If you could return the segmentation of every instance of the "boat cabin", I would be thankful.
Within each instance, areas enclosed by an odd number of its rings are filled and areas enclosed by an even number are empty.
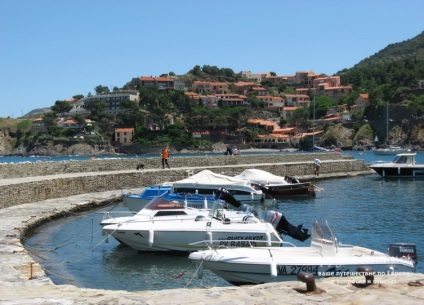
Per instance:
[[[393,162],[395,164],[403,164],[408,165],[415,166],[415,157],[416,153],[403,153],[397,155]]]

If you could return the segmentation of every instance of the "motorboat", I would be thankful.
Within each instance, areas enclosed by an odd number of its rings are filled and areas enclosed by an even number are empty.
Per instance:
[[[251,247],[243,248],[211,247],[211,249],[194,252],[189,255],[189,259],[197,263],[197,276],[201,278],[205,267],[225,280],[235,285],[254,284],[285,281],[297,281],[297,275],[301,272],[312,274],[315,278],[330,277],[352,276],[364,274],[358,268],[365,268],[374,275],[395,274],[401,272],[415,272],[416,244],[392,244],[389,253],[393,255],[358,246],[338,243],[327,223],[314,222],[311,243],[309,247],[297,247],[289,243],[284,243],[282,247]]]
[[[283,241],[271,223],[266,223],[249,213],[244,212],[236,213],[227,211],[223,209],[213,209],[209,211],[189,208],[161,197],[156,197],[148,205],[133,217],[125,218],[120,221],[115,219],[114,223],[103,226],[102,230],[124,244],[141,251],[191,251],[206,248],[205,244],[192,245],[193,243],[207,239],[216,240],[216,244],[234,244],[234,246],[245,246],[262,241],[271,244],[278,245]]]
[[[333,151],[333,150],[317,146],[314,146],[313,149],[314,152],[329,152]]]
[[[163,184],[161,185],[157,185],[145,188],[141,193],[137,194],[124,194],[122,198],[123,198],[123,205],[129,209],[130,211],[137,212],[144,208],[149,201],[158,196],[162,196],[171,201],[186,202],[189,207],[196,208],[212,208],[215,200],[215,194],[213,193],[209,195],[205,194],[177,193],[173,192],[172,184]]]
[[[184,179],[172,183],[172,189],[174,193],[185,193],[207,195],[213,195],[216,190],[220,188],[224,188],[239,201],[246,202],[259,202],[265,198],[262,190],[258,189],[251,185],[250,181],[216,173],[209,170],[203,170],[198,173]]]
[[[291,176],[287,176],[283,177],[275,175],[263,170],[257,169],[246,169],[234,178],[243,179],[250,181],[256,187],[262,190],[262,192],[268,195],[273,198],[277,199],[281,199],[287,196],[293,196],[304,195],[308,196],[315,197],[316,193],[316,189],[314,185],[310,182],[301,182],[296,178]]]
[[[375,171],[383,177],[404,177],[406,178],[424,177],[424,164],[417,164],[415,158],[417,153],[402,153],[398,154],[392,162],[373,163],[368,166]]]
[[[267,215],[267,221],[259,219],[253,208],[236,200],[227,192],[216,190],[223,193],[223,197],[231,197],[234,203],[240,205],[232,210],[225,208],[220,202],[216,202],[214,209],[194,209],[175,201],[170,201],[163,197],[159,196],[151,200],[146,207],[133,216],[106,219],[101,222],[103,232],[113,237],[120,242],[140,251],[193,251],[207,248],[206,244],[201,241],[207,240],[212,245],[221,245],[238,247],[257,246],[279,246],[282,242],[281,234],[286,234],[304,241],[310,236],[301,225],[296,227],[289,223],[282,213],[274,212]]]
[[[375,149],[374,152],[374,154],[379,155],[396,155],[400,153],[407,153],[412,151],[409,149],[405,149],[399,146],[391,145],[388,146],[384,148]]]

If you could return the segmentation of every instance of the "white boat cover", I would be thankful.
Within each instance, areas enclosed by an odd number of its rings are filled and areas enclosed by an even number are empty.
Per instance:
[[[278,176],[275,175],[265,171],[257,169],[245,169],[241,174],[234,176],[234,178],[246,180],[253,182],[267,185],[274,184],[291,184],[286,181],[285,182],[284,177]]]
[[[224,187],[229,185],[234,186],[250,186],[250,182],[248,180],[229,176],[224,175],[215,173],[209,170],[203,170],[203,171],[184,179],[174,182],[173,186],[177,188],[180,187],[187,187],[199,185],[205,186]]]

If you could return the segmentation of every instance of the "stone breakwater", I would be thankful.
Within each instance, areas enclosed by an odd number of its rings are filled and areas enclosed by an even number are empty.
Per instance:
[[[374,285],[366,286],[353,284],[364,282],[365,278],[330,278],[317,280],[317,288],[322,289],[320,293],[307,293],[305,284],[296,281],[252,286],[202,289],[180,289],[134,292],[79,288],[71,285],[54,285],[45,274],[41,266],[34,262],[22,244],[21,239],[27,231],[36,227],[45,221],[73,213],[82,209],[93,208],[121,200],[121,194],[131,192],[139,192],[142,188],[128,188],[130,184],[141,186],[150,185],[156,178],[161,180],[181,176],[207,168],[220,172],[240,172],[245,168],[261,168],[280,175],[288,174],[301,176],[305,179],[311,179],[313,155],[308,155],[308,158],[302,161],[292,159],[284,161],[274,159],[263,163],[256,162],[249,164],[238,163],[233,165],[221,164],[207,166],[208,159],[193,161],[204,165],[194,168],[191,161],[170,170],[158,169],[159,160],[149,160],[155,167],[138,171],[134,169],[134,159],[130,168],[125,169],[108,163],[111,167],[104,171],[93,171],[93,168],[103,168],[99,159],[92,163],[85,163],[79,170],[72,173],[55,172],[42,176],[36,176],[39,170],[46,173],[50,164],[37,164],[41,169],[34,167],[32,175],[18,176],[19,170],[11,168],[12,172],[4,175],[15,174],[20,178],[0,179],[1,186],[0,233],[0,304],[8,305],[25,304],[141,304],[158,305],[162,304],[209,305],[306,304],[414,304],[418,304],[424,302],[424,274],[405,274],[396,278],[389,276],[378,276]],[[348,160],[339,157],[320,154],[319,158],[323,161],[321,178],[340,177],[372,173],[362,161]],[[175,158],[171,164],[175,167],[177,163]],[[3,196],[4,189],[8,195]],[[234,162],[242,161],[236,158]]]
[[[45,161],[18,163],[0,163],[0,179],[20,178],[64,174],[95,172],[104,172],[128,170],[134,170],[138,164],[143,164],[145,169],[157,169],[161,168],[161,160],[159,156],[150,158],[121,158],[99,159],[94,158],[90,160],[74,161],[74,160],[55,162]],[[224,155],[202,156],[171,157],[169,161],[172,168],[191,167],[197,167],[201,168],[212,167],[217,167],[231,165],[256,164],[261,164],[265,163],[270,164],[283,163],[304,162],[312,164],[315,158],[319,158],[323,161],[330,160],[347,160],[339,153],[330,153],[308,154],[304,153],[282,154],[251,154],[247,155],[229,156]],[[297,175],[307,173],[293,173]]]
[[[322,160],[321,177],[342,176],[357,174],[368,174],[372,172],[362,160],[346,159],[339,154],[330,153],[328,154],[258,155],[240,156],[188,157],[174,158],[170,161],[171,169],[162,169],[158,158],[134,159],[101,159],[97,160],[6,164],[0,166],[3,177],[0,181],[0,208],[21,204],[88,193],[143,187],[165,182],[179,180],[205,169],[232,176],[241,173],[244,169],[251,168],[261,169],[280,176],[291,175],[304,180],[315,179],[313,175],[313,161],[317,156]],[[143,163],[145,167],[143,170],[136,170],[136,164]]]

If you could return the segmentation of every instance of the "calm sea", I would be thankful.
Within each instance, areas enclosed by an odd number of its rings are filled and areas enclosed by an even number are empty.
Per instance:
[[[122,204],[100,210],[55,221],[38,228],[36,234],[26,241],[25,245],[35,259],[41,263],[52,280],[58,284],[72,284],[80,287],[135,291],[140,290],[158,290],[170,288],[198,288],[214,286],[232,286],[205,269],[203,280],[195,277],[195,266],[183,255],[160,253],[141,253],[119,244],[113,238],[109,238],[107,244],[101,232],[99,224],[103,216],[100,211],[126,211]],[[255,207],[261,212],[271,209],[284,213],[288,220],[295,225],[303,223],[306,228],[311,228],[314,220],[327,220],[338,240],[343,243],[358,245],[385,252],[389,243],[396,242],[416,243],[419,260],[417,271],[424,274],[424,245],[421,241],[424,230],[424,179],[383,179],[377,174],[359,177],[323,180],[316,183],[322,190],[314,199],[291,199]],[[391,160],[394,156],[376,156],[371,152],[349,152],[349,154],[368,163],[375,161]],[[287,237],[284,239],[300,246],[309,244],[309,240],[302,243]],[[424,163],[424,153],[419,153],[420,163]]]

